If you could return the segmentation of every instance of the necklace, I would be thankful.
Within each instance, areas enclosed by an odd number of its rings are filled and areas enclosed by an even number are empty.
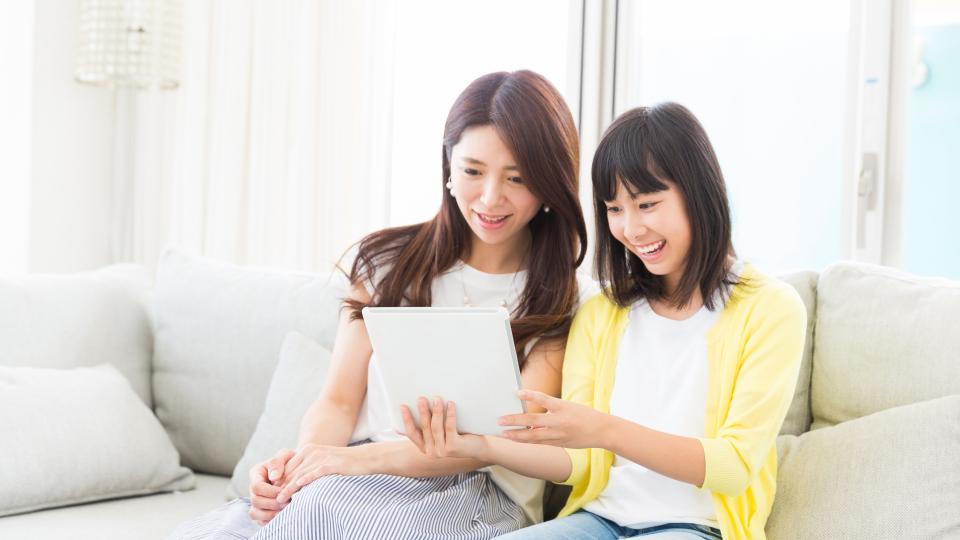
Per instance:
[[[473,307],[467,288],[464,272],[466,266],[466,262],[460,261],[459,276],[463,294],[463,303],[464,307]],[[516,288],[516,277],[520,272],[519,268],[516,272],[514,272],[509,285],[506,296],[501,299],[499,303],[499,306],[506,308],[508,307],[510,298],[515,297],[517,293]]]

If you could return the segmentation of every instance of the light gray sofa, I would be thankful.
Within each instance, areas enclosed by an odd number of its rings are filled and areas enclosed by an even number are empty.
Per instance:
[[[157,433],[136,434],[135,426],[122,426],[124,435],[85,441],[66,440],[114,432],[81,410],[101,397],[83,396],[67,417],[77,417],[47,449],[18,449],[17,435],[0,426],[0,464],[17,474],[0,474],[0,515],[20,498],[22,509],[124,495],[120,498],[0,517],[0,538],[161,539],[179,523],[223,503],[230,493],[243,489],[243,471],[256,454],[247,446],[256,428],[258,452],[275,445],[257,426],[286,335],[295,331],[329,350],[332,345],[343,281],[337,277],[235,266],[170,250],[162,257],[156,277],[133,265],[68,276],[40,275],[0,280],[0,392],[4,392],[4,373],[13,385],[44,384],[45,370],[20,378],[13,366],[66,369],[109,363],[124,375],[139,403],[160,421],[164,441],[144,442]],[[801,272],[781,277],[798,290],[809,312],[808,338],[800,381],[778,444],[781,460],[778,496],[767,530],[770,538],[960,538],[960,283],[911,276],[878,267],[841,262],[821,273]],[[119,486],[108,475],[145,459],[158,469],[139,486]],[[1,419],[37,410],[25,393]],[[148,458],[153,449],[172,445],[186,471],[165,455]],[[48,413],[35,429],[49,438],[59,415]],[[18,484],[32,476],[40,492],[24,495]],[[47,474],[44,459],[70,472],[54,477]],[[43,441],[30,425],[20,426],[25,439]],[[112,389],[109,374],[90,371]],[[119,452],[107,466],[95,457]],[[235,467],[240,475],[229,488]],[[149,491],[177,489],[156,495]]]

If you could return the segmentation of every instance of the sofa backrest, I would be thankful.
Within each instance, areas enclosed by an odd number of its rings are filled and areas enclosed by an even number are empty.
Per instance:
[[[198,472],[229,475],[240,458],[262,411],[271,377],[277,363],[282,342],[287,333],[295,330],[330,349],[335,335],[340,302],[346,292],[345,281],[332,274],[297,273],[240,266],[191,256],[175,250],[169,250],[160,258],[154,303],[155,341],[153,385],[156,413],[180,453],[183,464]]]
[[[894,269],[858,263],[838,263],[827,268],[820,276],[818,283],[817,317],[811,387],[812,429],[829,426],[894,407],[960,393],[960,283],[942,279],[918,277]]]
[[[150,379],[152,347],[152,334],[148,306],[151,283],[149,272],[143,267],[127,264],[107,267],[99,270],[68,275],[38,274],[19,277],[0,278],[0,365],[64,369],[110,363],[127,378],[138,395],[147,406],[152,406]]]

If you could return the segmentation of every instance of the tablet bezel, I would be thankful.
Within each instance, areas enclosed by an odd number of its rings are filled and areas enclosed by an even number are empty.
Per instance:
[[[500,436],[504,428],[497,424],[498,416],[526,412],[525,404],[515,395],[522,385],[518,359],[513,339],[509,313],[505,308],[471,307],[456,308],[444,307],[366,307],[362,311],[374,354],[371,361],[377,363],[382,385],[391,409],[389,414],[393,428],[403,431],[400,403],[408,405],[419,424],[419,417],[415,400],[420,395],[431,398],[437,396],[457,402],[458,432]],[[464,385],[474,384],[474,379],[491,373],[492,368],[494,375],[492,383],[496,385],[482,397],[475,396],[475,390],[467,390]],[[496,347],[502,361],[483,356],[483,350],[462,345],[485,339]],[[435,375],[436,370],[450,370],[449,358],[458,358],[459,374]],[[442,339],[430,339],[430,332],[443,331]],[[421,319],[423,324],[410,329],[411,318]],[[469,403],[457,398],[466,394],[473,396]],[[395,348],[388,350],[383,345],[388,342]],[[391,322],[408,319],[399,325]],[[428,327],[439,324],[442,329]]]

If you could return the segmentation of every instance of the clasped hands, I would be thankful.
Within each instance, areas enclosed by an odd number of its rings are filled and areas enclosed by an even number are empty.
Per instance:
[[[369,474],[365,467],[366,457],[362,446],[348,447],[329,446],[314,444],[306,444],[296,451],[286,449],[280,450],[270,459],[254,466],[250,472],[250,490],[251,508],[249,512],[251,519],[263,526],[289,504],[291,496],[304,486],[322,476],[332,474],[354,475]]]

